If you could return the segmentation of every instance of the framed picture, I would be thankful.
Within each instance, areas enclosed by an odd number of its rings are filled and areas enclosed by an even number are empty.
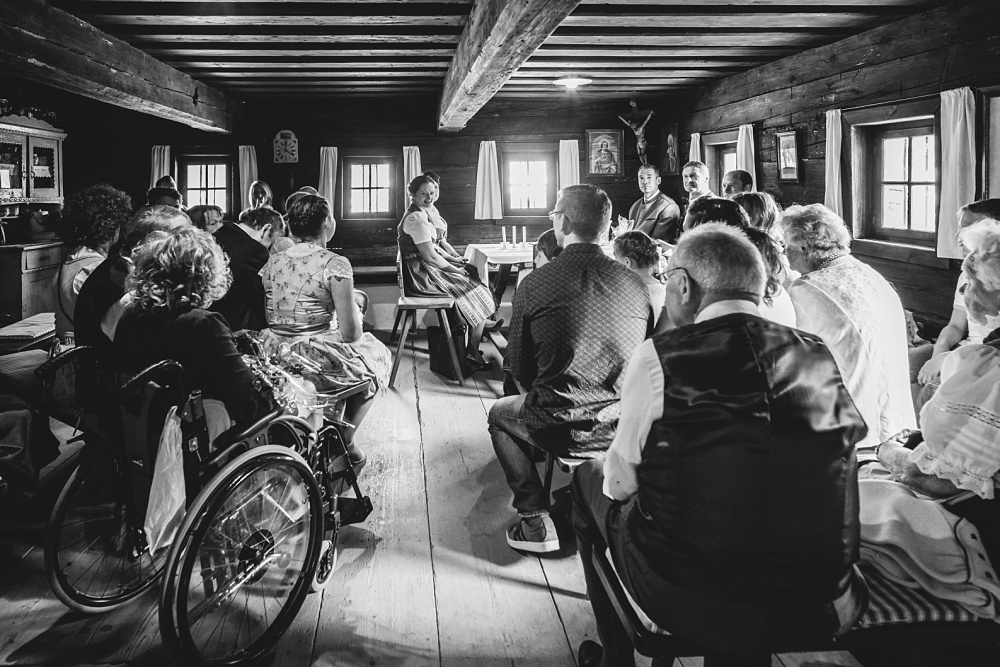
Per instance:
[[[676,175],[680,173],[679,147],[678,126],[678,122],[674,122],[667,125],[663,132],[663,137],[664,155],[662,165],[661,173],[665,175]]]
[[[797,135],[796,131],[775,132],[776,149],[779,181],[794,182],[799,182],[801,173],[798,154]]]
[[[622,176],[624,168],[624,131],[615,129],[595,130],[587,129],[586,134],[586,144],[588,148],[588,176]]]

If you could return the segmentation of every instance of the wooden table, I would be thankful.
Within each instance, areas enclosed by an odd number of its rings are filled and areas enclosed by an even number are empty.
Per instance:
[[[481,281],[490,288],[493,293],[495,301],[499,306],[508,283],[512,267],[516,265],[520,268],[526,264],[531,265],[533,261],[534,249],[534,242],[514,247],[508,244],[505,248],[502,244],[469,244],[464,255],[465,259],[478,270]],[[488,269],[490,263],[498,266],[497,278],[494,283],[490,285]]]

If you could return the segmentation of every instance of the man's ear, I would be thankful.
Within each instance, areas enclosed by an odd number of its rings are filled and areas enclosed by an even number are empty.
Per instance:
[[[680,299],[682,304],[690,304],[696,297],[695,291],[696,287],[690,279],[689,275],[686,271],[682,271],[680,277]]]
[[[272,225],[270,223],[266,223],[259,231],[259,240],[263,241],[269,237],[271,233],[272,229]]]
[[[565,236],[571,235],[573,232],[572,226],[568,222],[569,218],[564,214],[561,218],[561,233]]]

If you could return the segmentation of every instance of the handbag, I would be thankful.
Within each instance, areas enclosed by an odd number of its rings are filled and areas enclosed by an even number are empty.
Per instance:
[[[455,352],[459,362],[460,367],[457,372],[454,367],[451,355],[448,349],[448,340],[440,326],[428,326],[427,331],[431,371],[439,374],[451,380],[458,380],[460,371],[462,378],[469,377],[469,373],[466,361],[464,348],[465,344],[466,326],[464,322],[460,322],[451,326],[451,334]]]

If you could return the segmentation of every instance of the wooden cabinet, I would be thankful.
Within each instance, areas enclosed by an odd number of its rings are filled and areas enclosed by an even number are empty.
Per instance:
[[[40,229],[50,213],[60,207],[63,201],[63,180],[62,147],[66,134],[44,121],[26,116],[0,116],[0,222],[10,227],[12,240],[38,241],[51,239],[52,233]],[[0,243],[6,242],[6,235],[0,233]]]
[[[0,245],[0,326],[11,323],[41,312],[55,312],[56,304],[52,284],[64,257],[64,247],[62,243],[26,244]]]

